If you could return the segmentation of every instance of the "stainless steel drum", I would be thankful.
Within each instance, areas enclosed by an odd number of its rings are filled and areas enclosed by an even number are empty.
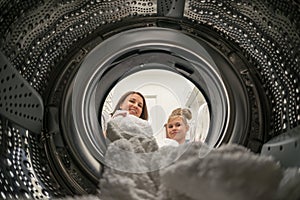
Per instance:
[[[5,199],[31,198],[38,199],[56,198],[70,195],[93,194],[98,190],[98,182],[101,176],[106,145],[101,126],[101,112],[105,112],[104,101],[112,87],[121,79],[131,74],[148,69],[162,69],[172,71],[190,80],[204,94],[211,116],[207,143],[215,147],[225,143],[236,143],[246,146],[254,152],[260,152],[264,143],[277,136],[299,127],[300,121],[300,5],[298,0],[196,0],[87,0],[25,0],[21,1],[1,0],[0,27],[0,162],[0,198]]]

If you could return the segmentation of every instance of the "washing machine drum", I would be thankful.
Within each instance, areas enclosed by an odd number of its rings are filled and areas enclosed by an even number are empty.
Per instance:
[[[141,71],[151,69],[166,70],[176,73],[192,82],[201,92],[205,98],[210,115],[206,143],[216,148],[225,143],[236,143],[244,146],[255,152],[260,152],[263,144],[272,138],[298,126],[300,122],[299,67],[300,61],[299,4],[294,1],[228,1],[224,0],[182,1],[171,0],[167,1],[141,1],[59,0],[36,1],[32,0],[16,1],[2,0],[0,4],[1,8],[0,21],[1,26],[0,35],[0,150],[1,154],[0,177],[0,194],[2,199],[30,198],[41,199],[62,197],[70,195],[93,194],[102,189],[98,187],[103,169],[103,160],[107,146],[102,127],[103,122],[102,113],[109,110],[104,105],[110,91],[119,81],[128,76]]]

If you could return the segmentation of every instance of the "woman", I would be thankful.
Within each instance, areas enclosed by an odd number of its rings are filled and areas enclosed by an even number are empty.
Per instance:
[[[144,97],[141,93],[134,91],[130,91],[126,93],[119,99],[119,100],[115,108],[111,114],[112,117],[114,117],[118,115],[126,115],[127,113],[135,116],[142,119],[147,120],[148,120],[148,114],[146,102]],[[126,112],[117,112],[121,110],[122,111],[128,111]]]
[[[189,129],[188,119],[189,121],[192,117],[192,114],[190,110],[186,108],[178,108],[174,110],[173,110],[171,114],[168,119],[166,126],[165,124],[166,130],[167,138],[172,139],[178,142],[178,144],[182,144],[185,143],[186,139],[186,135]]]
[[[150,125],[148,121],[148,114],[146,102],[144,97],[141,93],[134,91],[130,91],[121,96],[115,108],[111,114],[111,119],[108,120],[107,125],[113,125],[113,126],[117,125],[119,129],[123,129],[123,132],[128,132],[133,135],[145,131],[144,135],[145,134],[152,135],[152,130]],[[111,130],[110,134],[115,136],[120,133],[114,133],[115,130]],[[104,131],[104,136],[108,136],[107,130]],[[109,126],[104,128],[109,129]]]

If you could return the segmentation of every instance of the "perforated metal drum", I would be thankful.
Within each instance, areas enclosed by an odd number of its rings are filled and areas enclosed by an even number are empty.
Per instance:
[[[99,112],[108,112],[103,104],[111,88],[123,77],[142,70],[155,67],[172,71],[187,78],[199,88],[207,99],[209,109],[212,114],[208,143],[216,147],[224,143],[237,143],[245,146],[255,152],[260,152],[263,144],[275,137],[299,126],[300,120],[300,52],[300,6],[298,1],[230,0],[187,0],[183,1],[171,0],[166,1],[140,0],[30,0],[18,1],[2,0],[0,18],[0,154],[0,195],[2,199],[16,199],[23,198],[46,199],[81,194],[94,194],[98,189],[98,182],[103,169],[101,160],[106,147],[101,128],[101,120],[98,116]],[[91,95],[97,95],[99,101],[94,102]],[[73,105],[81,105],[80,109],[75,109]],[[85,80],[79,85],[77,80]]]

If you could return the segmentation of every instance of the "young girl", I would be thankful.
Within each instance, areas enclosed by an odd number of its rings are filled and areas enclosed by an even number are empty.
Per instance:
[[[173,110],[171,114],[168,119],[166,126],[165,124],[166,130],[167,138],[174,140],[178,142],[178,144],[182,144],[185,143],[186,138],[186,134],[189,129],[188,119],[189,121],[192,117],[192,114],[190,110],[186,108],[178,108],[174,110]]]

